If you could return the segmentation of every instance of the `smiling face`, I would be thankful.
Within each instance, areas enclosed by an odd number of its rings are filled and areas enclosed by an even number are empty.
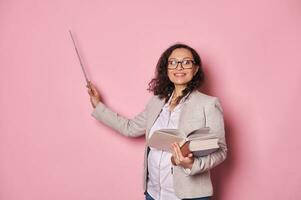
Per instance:
[[[198,70],[198,66],[194,65],[193,63],[191,64],[192,68],[188,69],[184,69],[179,62],[178,65],[176,69],[168,69],[168,76],[170,80],[170,81],[174,83],[175,87],[186,87],[188,82],[190,82],[195,74],[196,74]],[[176,60],[177,61],[190,60],[194,61],[193,56],[189,49],[183,48],[178,48],[174,50],[173,51],[170,56],[169,55],[168,61]],[[183,63],[183,65],[189,66],[189,62],[188,64]]]

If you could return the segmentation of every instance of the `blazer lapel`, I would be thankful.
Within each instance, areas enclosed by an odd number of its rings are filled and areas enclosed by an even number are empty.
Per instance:
[[[189,123],[187,123],[188,120],[193,117],[194,112],[198,111],[197,110],[196,105],[193,103],[194,101],[195,96],[197,92],[195,91],[194,90],[184,102],[184,104],[182,108],[179,120],[178,129],[185,133],[184,137],[185,136],[189,133],[195,128],[193,127],[191,127]]]
[[[155,121],[159,115],[165,103],[164,99],[160,100],[162,99],[157,98],[153,105],[152,106],[152,107],[149,114],[149,118],[148,127],[146,133],[146,138],[148,139],[149,132]]]
[[[195,107],[196,105],[192,103],[195,96],[197,92],[196,91],[192,91],[190,95],[188,97],[183,103],[183,105],[180,116],[178,129],[182,130],[185,134],[187,134],[194,129],[192,128],[194,127],[190,127],[188,123],[185,123],[187,119],[189,119],[191,113],[195,110],[197,109]],[[164,99],[160,100],[162,99],[157,98],[152,107],[150,111],[149,118],[148,126],[146,132],[146,139],[148,139],[149,132],[155,121],[159,115],[165,103]]]

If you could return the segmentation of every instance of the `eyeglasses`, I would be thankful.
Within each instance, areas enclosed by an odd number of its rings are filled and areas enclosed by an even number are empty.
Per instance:
[[[171,59],[173,60],[169,60],[168,63],[168,69],[175,69],[177,68],[179,63],[181,63],[182,68],[187,69],[191,69],[195,63],[195,61],[190,59],[185,59],[181,61],[177,61],[176,59]]]

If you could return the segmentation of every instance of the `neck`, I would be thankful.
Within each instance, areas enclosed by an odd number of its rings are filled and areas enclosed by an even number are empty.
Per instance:
[[[186,85],[175,85],[174,93],[175,91],[174,96],[175,98],[181,96],[183,91],[186,87]]]

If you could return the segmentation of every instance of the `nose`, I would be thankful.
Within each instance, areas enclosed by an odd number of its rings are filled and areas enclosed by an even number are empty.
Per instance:
[[[176,69],[177,70],[184,70],[183,65],[182,67],[182,62],[178,62]],[[180,65],[180,69],[179,67]]]

